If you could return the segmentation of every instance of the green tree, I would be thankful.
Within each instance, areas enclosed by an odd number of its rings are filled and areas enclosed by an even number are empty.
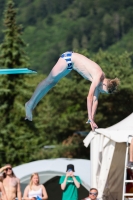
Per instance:
[[[36,128],[24,122],[24,104],[28,91],[28,82],[25,81],[24,75],[3,75],[0,79],[0,122],[1,120],[0,127],[0,154],[1,152],[0,161],[2,163],[18,163],[26,161],[27,157],[27,148],[31,141],[34,134],[32,130]],[[4,38],[3,42],[0,47],[1,52],[0,59],[0,66],[3,68],[21,68],[29,66],[28,58],[24,50],[25,44],[21,37],[22,31],[22,27],[16,23],[16,9],[14,8],[14,4],[12,0],[8,0],[5,11],[4,20],[5,29],[4,32]],[[29,75],[29,79],[32,79]],[[24,151],[25,148],[25,153]]]
[[[5,68],[16,68],[20,66],[24,66],[27,67],[29,66],[28,59],[28,58],[23,49],[23,47],[26,47],[26,45],[22,39],[21,37],[22,31],[22,27],[21,25],[17,25],[16,20],[16,14],[17,10],[15,9],[14,8],[14,4],[12,0],[9,0],[7,4],[7,7],[5,11],[4,18],[4,24],[6,28],[3,32],[4,32],[5,35],[3,43],[0,46],[1,51],[0,60],[0,65],[1,65]]]
[[[74,106],[70,104],[71,100],[68,99],[66,110],[66,115],[61,112],[64,104],[61,104],[60,110],[57,106],[52,107],[53,95],[57,94],[60,86],[63,87],[62,92],[58,94],[58,99],[61,103],[62,96],[66,90],[65,88],[69,89],[69,87],[65,87],[71,84],[71,80],[66,78],[64,79],[65,83],[61,86],[62,82],[58,85],[55,91],[56,92],[52,91],[42,100],[33,113],[34,115],[34,122],[31,123],[27,121],[24,121],[24,103],[30,98],[32,94],[31,92],[35,86],[45,77],[40,75],[36,77],[27,75],[7,75],[1,76],[0,85],[0,96],[1,100],[0,111],[0,118],[1,122],[0,127],[0,154],[1,152],[0,160],[1,164],[8,163],[15,165],[31,161],[38,159],[56,157],[65,155],[71,157],[70,153],[70,149],[73,153],[72,155],[76,154],[74,152],[78,151],[78,142],[72,144],[66,147],[62,145],[62,141],[70,135],[74,134],[75,128],[71,128],[71,132],[66,125],[72,124],[73,127],[72,121],[69,122],[68,114],[74,110]],[[23,49],[25,46],[20,36],[21,32],[16,23],[16,11],[14,7],[13,1],[9,1],[5,13],[5,20],[6,24],[5,37],[3,42],[1,46],[1,66],[7,68],[23,67],[28,66],[27,57]],[[43,145],[49,145],[52,144],[57,146],[53,153],[43,151]],[[56,116],[61,115],[61,121],[55,122]],[[59,133],[63,134],[62,139],[58,139]],[[76,115],[77,108],[74,113],[71,114],[71,118]],[[72,96],[68,93],[66,99]],[[63,132],[65,127],[67,127],[67,132]],[[65,126],[62,124],[67,120]],[[76,86],[76,84],[72,91],[72,93]],[[81,117],[77,120],[80,121]]]
[[[133,9],[133,0],[128,0],[128,5],[126,0],[121,1],[115,0],[110,1],[106,0],[96,1],[98,0],[91,1],[81,0],[83,1],[75,0],[63,1],[55,0],[50,1],[48,0],[43,1],[41,0],[14,0],[17,4],[19,8],[19,12],[17,16],[17,20],[21,23],[23,23],[25,27],[23,36],[25,40],[31,44],[27,47],[27,51],[31,59],[31,64],[34,69],[39,70],[44,73],[48,73],[55,62],[58,58],[60,54],[67,50],[75,49],[77,47],[82,48],[86,48],[91,52],[98,52],[99,48],[106,49],[117,42],[123,40],[123,36],[127,36],[127,40],[123,46],[119,47],[120,51],[133,49],[131,41],[132,37],[131,35],[131,40],[128,34],[132,27]],[[0,13],[3,13],[3,9],[4,1],[0,0]],[[2,39],[3,35],[0,33],[0,42]],[[0,24],[1,26],[1,19]]]

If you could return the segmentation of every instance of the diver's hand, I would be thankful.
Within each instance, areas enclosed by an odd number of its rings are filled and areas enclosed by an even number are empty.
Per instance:
[[[89,124],[90,123],[92,130],[92,131],[96,131],[94,130],[98,128],[98,127],[96,123],[92,120],[87,119],[89,120],[85,123]]]

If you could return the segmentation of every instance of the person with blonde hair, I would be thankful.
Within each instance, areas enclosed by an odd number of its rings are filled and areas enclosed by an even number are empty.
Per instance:
[[[15,175],[12,169],[12,166],[9,164],[6,165],[0,169],[0,172],[3,172],[3,184],[8,200],[15,200],[16,196],[17,193],[17,196],[18,200],[21,200],[22,194],[21,196],[20,182],[19,180]]]
[[[54,87],[58,82],[61,79],[68,74],[74,69],[75,70],[82,76],[89,81],[91,81],[91,84],[87,98],[87,102],[88,118],[87,123],[90,123],[92,130],[93,130],[98,127],[94,120],[98,104],[98,98],[100,93],[108,94],[112,94],[113,93],[117,90],[117,86],[119,85],[119,80],[118,78],[112,79],[108,79],[106,78],[104,73],[99,65],[93,61],[81,54],[70,51],[69,51],[62,54],[57,62],[46,79],[41,82],[40,82],[29,101],[25,104],[26,115],[25,119],[32,121],[32,112],[38,103],[42,98],[44,96],[48,93],[48,91]]]
[[[25,200],[34,200],[39,199],[44,200],[48,199],[48,196],[46,190],[44,186],[40,184],[39,177],[38,173],[33,173],[31,176],[29,185],[25,188],[23,198]]]

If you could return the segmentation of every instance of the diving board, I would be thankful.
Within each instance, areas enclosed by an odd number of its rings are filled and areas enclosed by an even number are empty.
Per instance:
[[[38,73],[34,70],[33,70],[26,68],[20,68],[8,69],[4,68],[6,69],[0,69],[0,75],[3,74],[25,74]]]

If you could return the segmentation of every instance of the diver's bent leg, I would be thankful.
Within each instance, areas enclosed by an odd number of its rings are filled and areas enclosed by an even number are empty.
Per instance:
[[[58,81],[69,73],[71,72],[67,69],[67,65],[66,60],[62,59],[64,58],[59,58],[58,62],[56,64],[51,71],[48,77],[40,83],[39,84],[36,89],[31,98],[25,105],[26,113],[26,119],[32,121],[32,111],[36,106],[40,100],[41,100],[43,96],[45,96],[50,89],[55,86]]]
[[[56,79],[51,78],[49,82],[48,78],[49,79],[49,76],[47,79],[43,80],[38,86],[35,91],[33,95],[37,92],[37,90],[40,90],[39,94],[37,95],[37,99],[36,97],[34,101],[33,108],[34,109],[40,100],[47,94],[50,89],[51,89],[58,83],[59,79],[58,80]],[[32,97],[31,99],[30,99],[32,102],[32,99],[33,98],[34,98],[34,96],[32,96]]]
[[[52,90],[52,87],[54,87],[58,81],[53,79],[53,78],[48,77],[51,75],[49,75],[46,79],[39,83],[30,100],[25,104],[26,114],[26,119],[27,119],[31,121],[32,121],[32,111],[36,106],[38,103],[42,98],[42,97],[46,95],[51,88]]]

